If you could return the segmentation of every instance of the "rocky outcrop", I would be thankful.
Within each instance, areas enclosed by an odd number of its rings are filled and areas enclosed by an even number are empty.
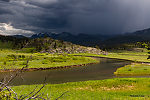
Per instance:
[[[81,53],[85,53],[98,54],[102,54],[107,55],[107,52],[103,51],[97,47],[98,48],[88,47],[82,46],[74,44],[73,44],[69,42],[62,41],[49,38],[37,38],[39,39],[34,39],[28,42],[25,46],[25,48],[34,48],[39,52],[44,53],[57,54],[55,53],[59,54],[68,53],[66,54]]]
[[[101,55],[99,54],[107,55],[108,53],[99,49],[90,47],[78,46],[74,46],[74,48],[69,47],[63,48],[59,48],[53,49],[51,48],[47,50],[42,50],[41,53],[46,53],[55,54],[56,53],[61,54],[65,53],[69,54],[78,53],[85,53],[96,54]]]

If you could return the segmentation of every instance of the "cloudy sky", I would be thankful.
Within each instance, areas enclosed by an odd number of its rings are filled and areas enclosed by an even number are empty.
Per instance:
[[[60,32],[65,31],[70,32],[74,34],[80,33],[97,34],[120,34],[128,32],[130,32],[147,28],[150,28],[150,0],[0,0],[0,34],[10,35],[19,34],[23,34],[27,36],[28,36],[34,33],[45,32]]]

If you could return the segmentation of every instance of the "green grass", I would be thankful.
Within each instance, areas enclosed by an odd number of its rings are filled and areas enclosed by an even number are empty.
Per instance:
[[[138,75],[136,76],[141,75],[150,75],[150,65],[146,64],[142,64],[132,63],[134,64],[123,66],[125,67],[118,68],[116,72],[113,73],[116,75],[121,75],[125,76],[126,75],[131,76],[135,75],[133,76]]]
[[[66,92],[59,100],[150,100],[150,79],[148,78],[114,78],[116,79],[99,80],[93,81],[77,82],[73,82],[61,84],[50,84],[46,85],[42,91],[39,93],[43,93],[45,94],[44,96],[48,94],[51,100],[55,100],[58,97],[63,93]],[[13,89],[15,91],[20,95],[29,93],[37,86],[38,86],[39,89],[42,85],[21,85],[23,86],[14,86]]]
[[[129,51],[125,51],[121,50],[123,51],[113,51],[108,53],[108,55],[104,55],[100,54],[102,55],[90,54],[86,53],[82,54],[84,53],[78,54],[72,54],[75,55],[92,56],[103,57],[112,58],[116,58],[120,59],[129,60],[136,62],[150,62],[150,60],[147,59],[149,54],[148,55],[148,51],[146,50],[142,51],[144,52]]]
[[[91,63],[97,63],[98,61],[92,58],[86,57],[77,57],[69,55],[61,55],[44,53],[22,53],[19,51],[15,51],[7,49],[3,50],[0,50],[0,69],[18,69],[24,67],[22,66],[26,66],[27,60],[29,59],[28,69],[29,68],[44,68],[53,67],[64,66],[77,65]]]

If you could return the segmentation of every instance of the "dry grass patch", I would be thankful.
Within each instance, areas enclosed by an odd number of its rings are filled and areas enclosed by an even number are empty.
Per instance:
[[[96,88],[92,88],[91,86],[86,87],[82,87],[74,88],[74,90],[80,90],[93,91],[120,91],[118,90],[130,91],[135,89],[135,87],[132,83],[132,85],[121,85],[109,87],[105,86],[100,87]]]

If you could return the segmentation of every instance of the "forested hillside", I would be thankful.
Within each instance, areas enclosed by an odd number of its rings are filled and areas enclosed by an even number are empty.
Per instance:
[[[3,49],[7,48],[8,50],[8,48],[11,49],[18,49],[23,48],[23,46],[27,41],[28,43],[29,39],[25,37],[23,38],[19,38],[11,36],[8,36],[0,35],[0,48]]]

